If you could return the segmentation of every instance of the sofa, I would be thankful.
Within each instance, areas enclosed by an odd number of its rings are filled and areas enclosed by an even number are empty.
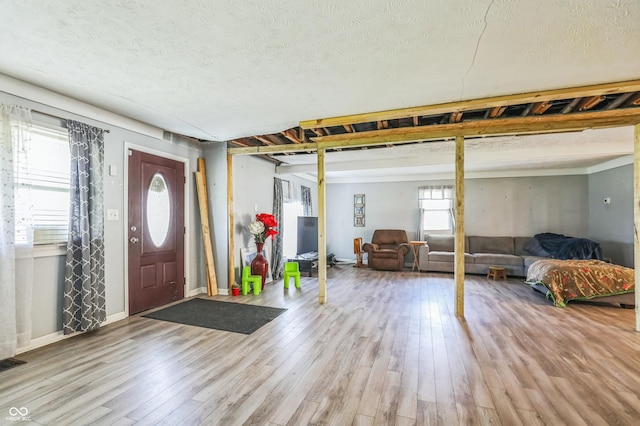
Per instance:
[[[465,247],[464,260],[466,273],[487,274],[489,266],[495,266],[504,267],[508,275],[525,277],[531,264],[546,257],[532,255],[525,248],[533,237],[516,237],[502,236],[498,237],[482,236],[465,236]],[[420,271],[439,272],[453,272],[455,267],[454,260],[454,235],[431,235],[426,237],[426,244],[418,249],[418,266]]]
[[[371,243],[365,243],[361,249],[368,254],[368,267],[372,269],[403,271],[405,258],[410,249],[406,232],[403,230],[375,230],[372,239]]]

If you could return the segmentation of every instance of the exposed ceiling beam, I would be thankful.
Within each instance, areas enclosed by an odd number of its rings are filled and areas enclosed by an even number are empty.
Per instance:
[[[297,135],[294,133],[296,132],[289,129],[281,132],[280,132],[284,137],[293,143],[295,143],[297,144],[302,142],[298,139],[298,135]]]
[[[372,146],[392,143],[399,144],[427,140],[436,140],[456,136],[488,136],[545,133],[555,133],[565,131],[577,131],[593,128],[601,128],[634,125],[640,123],[640,108],[632,108],[607,111],[599,111],[562,115],[562,114],[475,121],[415,127],[389,129],[311,138],[312,143],[236,148],[228,148],[227,152],[231,154],[262,154],[307,151],[311,151],[321,147],[327,149]]]
[[[377,128],[380,129],[387,129],[388,127],[388,121],[386,120],[381,120],[377,121]]]
[[[231,140],[228,142],[234,145],[246,147],[247,146],[251,146],[249,143],[247,138],[240,138],[232,140]]]
[[[307,128],[335,126],[393,119],[406,118],[424,115],[434,115],[448,113],[452,111],[465,111],[505,106],[567,99],[581,97],[591,97],[601,95],[640,91],[640,80],[632,80],[630,81],[584,86],[525,93],[443,103],[439,104],[398,109],[351,115],[311,120],[299,122],[302,128]]]
[[[267,138],[267,135],[263,135],[265,136],[254,136],[254,138],[266,145],[275,145],[277,144]]]
[[[640,123],[640,109],[625,109],[621,110],[587,112],[568,115],[556,115],[498,119],[485,121],[470,121],[458,123],[382,130],[313,138],[311,140],[319,143],[343,143],[347,146],[373,145],[398,142],[405,142],[436,139],[454,136],[497,135],[506,135],[564,131],[632,125]]]
[[[577,107],[578,111],[584,111],[589,110],[593,108],[603,101],[604,101],[605,97],[606,96],[599,95],[601,96],[593,96],[585,98],[584,98],[579,102]]]
[[[540,115],[547,111],[553,104],[553,102],[538,102],[534,104],[533,103],[532,112],[532,113],[536,115]]]
[[[500,107],[495,107],[490,109],[489,112],[488,117],[491,118],[497,118],[501,116],[503,114],[507,107],[506,106],[502,106]]]

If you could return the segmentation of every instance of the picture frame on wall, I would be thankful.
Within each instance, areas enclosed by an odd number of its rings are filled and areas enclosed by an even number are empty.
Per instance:
[[[354,227],[365,227],[365,194],[354,194]]]

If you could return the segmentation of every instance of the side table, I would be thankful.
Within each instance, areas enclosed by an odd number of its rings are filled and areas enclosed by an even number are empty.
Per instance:
[[[425,245],[426,241],[410,241],[410,243],[414,257],[412,268],[412,273],[416,268],[419,271],[418,257],[419,247]]]

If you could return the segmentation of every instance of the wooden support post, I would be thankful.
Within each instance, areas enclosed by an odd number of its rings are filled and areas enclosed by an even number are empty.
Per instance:
[[[640,230],[640,123],[634,126],[634,268],[636,272],[635,275],[635,288],[640,290],[640,273],[637,272],[640,270],[640,238],[639,234]],[[636,331],[640,332],[640,291],[636,290],[635,295],[636,327]]]
[[[205,190],[205,199],[204,208],[206,209],[207,225],[206,231],[208,235],[207,240],[210,240],[210,231],[208,218],[209,216],[209,209],[208,192],[205,161],[204,158],[198,158],[197,163],[196,186],[201,185]],[[207,255],[205,249],[205,259],[207,287],[208,296],[212,296],[212,282],[211,275],[209,272],[209,260],[207,260]],[[202,182],[200,185],[198,182],[198,178],[197,173],[200,173],[202,176]],[[216,283],[218,279],[215,279],[215,268],[212,268],[214,272],[213,276]],[[204,239],[205,228],[203,226],[202,230]],[[213,264],[213,258],[211,258],[211,264]],[[202,205],[200,203],[199,207],[202,209]],[[217,290],[217,283],[216,287]]]
[[[231,294],[232,285],[235,284],[235,267],[234,252],[235,248],[234,239],[234,222],[233,199],[233,155],[227,153],[227,202],[228,224],[228,294]]]
[[[454,272],[455,284],[455,315],[458,317],[464,317],[464,281],[465,277],[464,260],[464,253],[465,249],[464,244],[465,237],[464,222],[464,137],[457,135],[455,149],[455,268]]]
[[[206,172],[205,163],[203,158],[199,158],[197,170],[195,174],[196,183],[200,214],[205,260],[207,279],[207,292],[209,296],[218,294],[212,243],[210,234],[209,219],[209,202],[206,181]]]
[[[326,303],[326,285],[327,261],[326,238],[326,208],[325,202],[326,196],[325,173],[325,149],[318,149],[317,153],[318,181],[318,299],[320,304]]]

